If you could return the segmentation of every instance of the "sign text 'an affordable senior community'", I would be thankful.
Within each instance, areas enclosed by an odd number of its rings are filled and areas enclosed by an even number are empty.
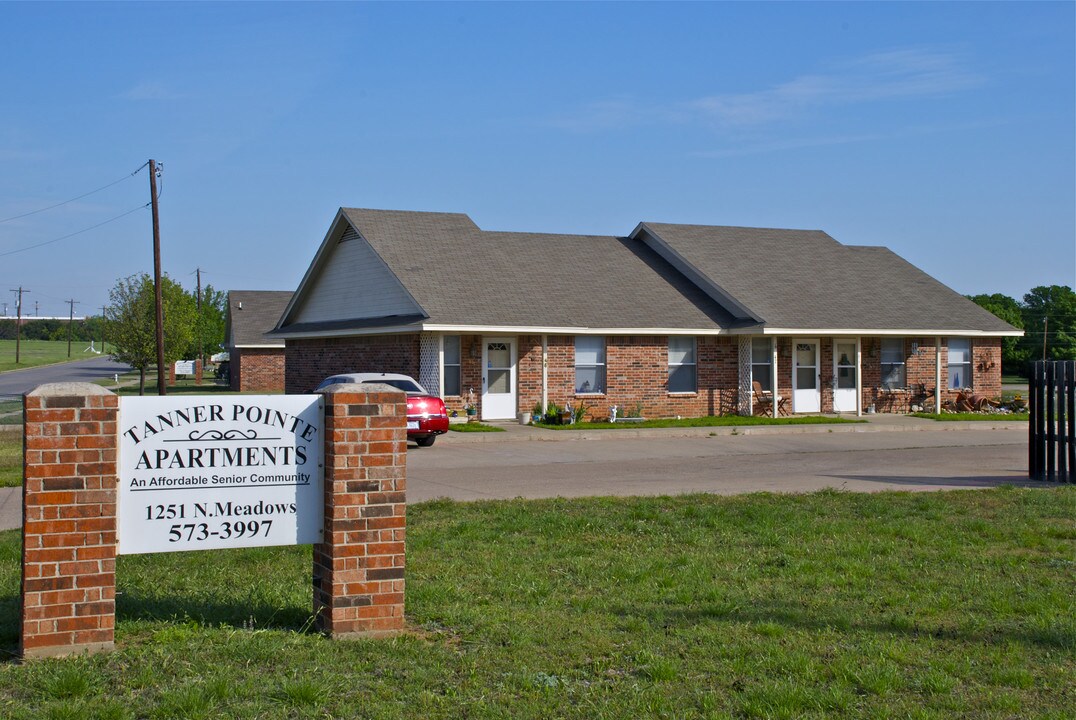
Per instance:
[[[323,483],[323,399],[314,395],[264,395],[224,398],[122,397],[119,406],[118,511],[119,554],[320,543],[324,506]]]

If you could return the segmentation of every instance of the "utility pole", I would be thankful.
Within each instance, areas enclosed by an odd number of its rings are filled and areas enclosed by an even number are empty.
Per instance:
[[[156,330],[157,377],[158,393],[161,397],[166,395],[166,381],[164,355],[163,317],[163,309],[161,275],[161,261],[157,183],[156,181],[160,170],[155,160],[149,159],[149,175],[151,195],[153,242]]]
[[[204,359],[202,331],[203,333],[202,310],[202,295],[200,277],[200,268],[196,268],[197,288],[196,304],[198,319],[198,358],[204,371],[205,366]]]
[[[72,334],[73,316],[73,306],[80,303],[71,298],[70,300],[66,301],[69,305],[68,343],[68,350],[67,355],[70,360],[71,357]]]
[[[101,306],[102,313],[101,332],[101,350],[102,354],[107,354],[105,344],[105,329],[107,322],[107,306]]]
[[[21,286],[16,290],[12,289],[10,292],[17,293],[18,297],[16,304],[17,315],[16,330],[16,365],[18,365],[20,361],[21,320],[22,300],[22,296],[24,292],[31,292],[28,290],[24,290]]]
[[[1048,316],[1044,315],[1043,322],[1044,327],[1043,332],[1043,354],[1042,358],[1044,362],[1047,358],[1047,340],[1048,320]]]

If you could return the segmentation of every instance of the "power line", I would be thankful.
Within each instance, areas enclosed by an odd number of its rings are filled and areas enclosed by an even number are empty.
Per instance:
[[[101,187],[65,201],[52,205],[8,218],[0,219],[0,223],[5,223],[14,220],[26,217],[59,207],[89,196],[96,193],[113,186],[135,175],[143,169],[147,164],[144,164],[133,172],[119,179]]]
[[[122,218],[144,208],[149,207],[151,203],[147,203],[121,214],[104,221],[83,229],[48,241],[6,252],[0,253],[0,257],[11,255],[51,244],[86,232]]]

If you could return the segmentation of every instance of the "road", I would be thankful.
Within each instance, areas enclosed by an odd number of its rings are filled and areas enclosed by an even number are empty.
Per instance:
[[[105,378],[110,378],[116,373],[123,373],[131,370],[130,366],[116,362],[107,357],[96,357],[91,359],[46,366],[9,371],[0,373],[0,395],[21,395],[32,390],[40,384],[58,382],[88,382]]]
[[[415,502],[441,497],[463,500],[524,497],[679,494],[689,492],[732,494],[760,491],[807,492],[829,487],[853,491],[957,489],[1026,483],[1027,431],[994,429],[951,432],[899,432],[736,435],[547,442],[444,443],[428,449],[409,448],[407,500]]]

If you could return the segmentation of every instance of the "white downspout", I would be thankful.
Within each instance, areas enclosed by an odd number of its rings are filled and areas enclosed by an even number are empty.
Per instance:
[[[772,340],[772,352],[773,372],[771,394],[772,402],[771,402],[773,418],[778,418],[778,360],[777,339],[775,336]]]
[[[936,335],[935,342],[935,414],[940,415],[941,411],[941,337]]]
[[[857,408],[857,417],[862,417],[862,388],[861,365],[862,350],[861,343],[861,337],[856,337],[856,386]]]

